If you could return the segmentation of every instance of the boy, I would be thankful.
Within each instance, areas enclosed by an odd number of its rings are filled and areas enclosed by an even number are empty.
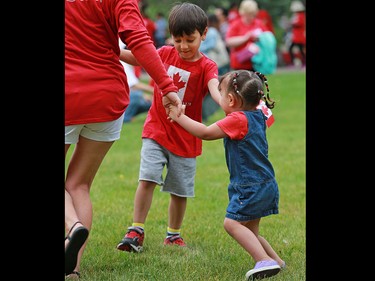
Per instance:
[[[145,121],[142,136],[141,158],[138,187],[135,193],[133,222],[124,237],[117,246],[119,250],[131,252],[141,252],[145,235],[144,226],[148,212],[151,206],[154,189],[157,185],[161,185],[161,191],[170,193],[170,198],[167,234],[163,245],[170,245],[187,246],[180,234],[187,204],[187,197],[195,197],[194,188],[194,182],[196,170],[196,157],[202,154],[202,141],[188,133],[176,123],[170,122],[161,101],[159,88],[155,86],[152,105]],[[169,17],[169,29],[174,46],[163,46],[157,50],[166,68],[169,75],[179,89],[178,94],[185,107],[185,114],[191,118],[200,122],[202,121],[202,103],[204,97],[208,91],[217,103],[220,95],[218,88],[218,69],[216,63],[198,51],[201,43],[206,38],[208,18],[205,12],[197,5],[186,2],[172,7]],[[129,50],[122,50],[120,59],[130,64],[137,65],[137,61]],[[167,171],[164,180],[162,172],[166,165]]]

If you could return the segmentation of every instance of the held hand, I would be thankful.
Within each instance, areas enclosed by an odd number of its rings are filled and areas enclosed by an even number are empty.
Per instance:
[[[170,110],[170,106],[176,106],[177,108],[177,116],[181,116],[180,115],[182,111],[182,103],[176,92],[169,92],[169,93],[162,97],[162,102],[164,107],[166,111],[166,114],[169,115]]]
[[[181,115],[178,115],[178,108],[176,106],[170,105],[169,110],[168,121],[169,119],[171,123],[172,122],[176,121],[179,117]],[[184,114],[186,106],[187,105],[182,105],[182,113],[180,114]]]

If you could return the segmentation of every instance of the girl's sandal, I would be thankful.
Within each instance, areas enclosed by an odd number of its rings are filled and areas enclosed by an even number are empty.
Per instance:
[[[75,227],[77,223],[81,223],[82,224],[79,220],[73,224],[64,240],[68,239],[69,241],[65,249],[65,275],[69,275],[73,273],[77,275],[79,278],[79,274],[75,273],[74,269],[76,266],[78,253],[82,246],[85,242],[88,236],[89,232],[87,228],[83,226],[81,226],[77,227],[74,231],[72,231],[74,227]]]

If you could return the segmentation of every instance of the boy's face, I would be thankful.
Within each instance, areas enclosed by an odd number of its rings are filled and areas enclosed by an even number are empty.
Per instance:
[[[172,37],[175,49],[177,50],[181,58],[187,61],[194,61],[198,60],[201,56],[199,49],[202,40],[206,39],[207,27],[202,36],[200,34],[196,29],[194,33],[193,33],[189,35],[183,34],[183,36],[178,36],[176,37],[172,35]]]

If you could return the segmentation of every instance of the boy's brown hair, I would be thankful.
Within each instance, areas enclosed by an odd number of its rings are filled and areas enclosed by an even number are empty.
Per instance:
[[[208,25],[208,18],[205,12],[198,6],[194,4],[187,2],[183,2],[185,3],[178,4],[173,7],[170,12],[168,21],[169,23],[169,30],[170,34],[176,37],[184,36],[184,34],[189,35],[193,34],[196,30],[202,35]]]

